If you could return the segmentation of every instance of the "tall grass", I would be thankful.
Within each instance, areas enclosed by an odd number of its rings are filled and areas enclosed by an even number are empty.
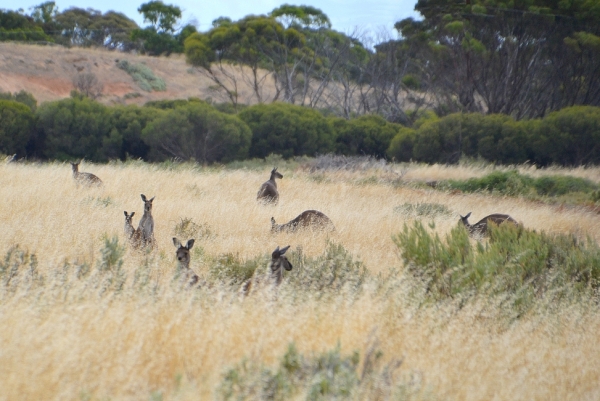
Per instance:
[[[595,287],[594,268],[561,278],[575,286],[561,298],[555,287],[539,287],[527,308],[506,304],[513,287],[500,291],[493,277],[515,278],[495,256],[504,253],[523,258],[512,243],[508,232],[480,244],[455,233],[459,212],[483,216],[492,212],[507,212],[522,222],[538,252],[555,246],[549,266],[581,266],[599,241],[599,217],[579,208],[564,210],[515,198],[493,198],[480,194],[454,194],[389,184],[387,171],[282,171],[285,177],[278,184],[281,196],[278,206],[260,206],[254,195],[272,167],[248,169],[204,168],[191,165],[150,165],[133,163],[84,166],[104,181],[104,188],[76,188],[68,164],[0,164],[0,222],[0,380],[0,399],[172,400],[205,399],[528,399],[599,399],[600,349],[595,345],[600,322],[596,301],[592,295],[573,297]],[[458,239],[441,241],[438,247],[454,253],[446,273],[468,266],[457,262],[459,255],[490,267],[489,276],[474,277],[462,285],[471,296],[435,296],[428,273],[438,262],[424,260],[422,265],[401,262],[409,246],[396,247],[392,239],[416,221],[436,224],[427,235]],[[123,210],[142,212],[141,193],[153,197],[157,250],[135,251],[125,245]],[[256,272],[266,272],[273,248],[288,245],[292,268],[280,287],[240,295],[239,284]],[[270,234],[270,217],[285,220],[313,207],[326,213],[336,225],[335,233]],[[196,237],[190,266],[201,278],[201,288],[185,289],[177,281],[172,236]],[[577,246],[552,242],[555,238],[575,239]],[[488,282],[495,286],[497,296],[488,296]],[[315,181],[312,174],[320,174],[327,179]],[[455,240],[461,247],[447,248]]]

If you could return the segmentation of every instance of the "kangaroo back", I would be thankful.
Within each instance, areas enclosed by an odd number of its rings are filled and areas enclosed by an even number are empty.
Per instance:
[[[283,178],[283,175],[277,172],[277,168],[273,168],[271,172],[270,179],[262,184],[257,194],[257,201],[264,203],[277,204],[279,197],[279,195],[277,187],[276,178]]]
[[[468,219],[471,214],[470,212],[465,216],[460,216],[460,221],[467,229],[470,235],[475,236],[482,236],[487,234],[489,222],[499,225],[505,223],[511,223],[518,227],[519,223],[510,216],[506,214],[492,214],[485,217],[473,225],[469,224]]]
[[[271,221],[272,225],[271,232],[279,232],[283,231],[288,232],[295,232],[301,229],[324,230],[334,231],[335,227],[332,221],[322,212],[315,210],[306,210],[289,222],[281,225],[277,224],[272,216]]]
[[[81,184],[85,186],[100,186],[104,183],[95,175],[90,173],[84,172],[79,172],[79,166],[80,162],[76,163],[71,163],[73,173],[73,177],[77,185]]]

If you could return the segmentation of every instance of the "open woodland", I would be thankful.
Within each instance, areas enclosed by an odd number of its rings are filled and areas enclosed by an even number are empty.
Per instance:
[[[555,298],[550,292],[536,299],[525,312],[516,313],[503,297],[481,294],[430,301],[419,282],[410,276],[392,237],[419,220],[442,238],[457,226],[459,214],[472,213],[472,222],[494,212],[510,214],[528,229],[600,242],[600,215],[585,207],[557,205],[515,197],[437,190],[418,184],[425,181],[479,177],[495,169],[491,166],[394,164],[357,169],[312,171],[301,164],[278,166],[284,178],[278,181],[281,201],[274,207],[256,203],[256,192],[273,166],[203,168],[193,164],[151,164],[132,162],[97,165],[84,162],[79,169],[99,176],[105,182],[103,188],[76,187],[69,163],[44,164],[13,163],[0,165],[2,282],[0,298],[0,400],[78,399],[85,400],[308,399],[480,400],[594,400],[600,398],[600,348],[597,344],[600,320],[596,296]],[[220,277],[218,270],[232,267],[226,260],[255,261],[258,272],[266,269],[274,248],[292,245],[288,255],[294,266],[278,289],[262,288],[243,298],[237,285]],[[307,261],[326,260],[325,267],[341,262],[366,269],[358,283],[349,280],[335,288],[302,287],[294,278],[319,264],[298,262],[303,258]],[[157,249],[147,252],[130,249],[123,235],[124,211],[135,211],[135,228],[144,211],[140,193],[155,198],[153,211]],[[270,234],[270,217],[283,224],[307,209],[317,209],[329,216],[337,228],[333,233]],[[195,237],[191,266],[204,283],[199,289],[181,288],[176,279],[174,235],[183,242]],[[519,170],[532,176],[569,175],[600,182],[598,168],[536,170],[522,165]],[[400,205],[436,204],[444,213],[422,216],[401,212]],[[312,376],[293,372],[309,372],[309,366],[320,366]],[[327,259],[328,251],[341,246],[333,258]]]

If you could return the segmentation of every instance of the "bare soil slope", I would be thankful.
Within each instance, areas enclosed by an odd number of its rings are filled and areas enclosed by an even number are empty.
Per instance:
[[[73,79],[80,73],[89,72],[95,74],[99,81],[103,86],[103,96],[98,100],[104,104],[127,103],[143,104],[149,101],[164,99],[184,99],[190,97],[197,97],[203,99],[212,98],[216,101],[223,101],[212,87],[213,83],[185,62],[185,57],[181,55],[172,55],[168,57],[152,57],[122,53],[100,49],[72,48],[70,49],[58,46],[44,46],[9,43],[0,43],[0,92],[18,92],[22,90],[32,93],[39,103],[67,98],[73,88]],[[127,72],[117,67],[117,60],[126,60],[134,64],[144,64],[151,69],[154,74],[166,82],[166,91],[147,92],[141,89]],[[242,103],[253,104],[250,88],[242,86],[237,89]]]

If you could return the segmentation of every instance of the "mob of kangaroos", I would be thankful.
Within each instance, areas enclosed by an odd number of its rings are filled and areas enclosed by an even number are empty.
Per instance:
[[[242,284],[241,291],[243,295],[248,295],[252,288],[260,285],[271,284],[278,286],[283,282],[283,270],[290,271],[292,270],[293,266],[284,255],[291,245],[288,246],[280,249],[279,245],[272,253],[272,258],[268,266],[267,276],[255,273],[253,277],[247,280]]]
[[[505,214],[492,214],[485,217],[473,225],[469,224],[468,219],[472,213],[470,212],[465,216],[460,215],[460,222],[465,226],[470,236],[479,237],[486,235],[488,227],[489,222],[499,225],[503,223],[511,223],[516,226],[520,226],[518,222],[510,216]]]
[[[95,175],[90,173],[84,172],[79,172],[79,166],[80,162],[75,163],[71,163],[73,173],[73,177],[78,187],[80,183],[85,186],[102,186],[103,183],[102,180]]]
[[[271,233],[284,232],[295,232],[301,229],[324,230],[335,231],[335,227],[332,221],[322,212],[315,210],[306,210],[292,220],[284,224],[277,224],[274,218],[271,217]]]
[[[270,204],[277,205],[279,197],[279,193],[277,187],[276,178],[283,179],[283,175],[278,172],[276,166],[271,172],[270,179],[262,184],[257,194],[257,201],[266,204]]]
[[[176,257],[178,262],[178,266],[180,277],[182,284],[188,284],[188,286],[193,286],[197,284],[199,280],[199,278],[190,267],[190,251],[194,244],[195,240],[193,239],[188,240],[186,246],[182,245],[180,241],[175,237],[172,238],[175,247],[177,248],[176,253]]]

